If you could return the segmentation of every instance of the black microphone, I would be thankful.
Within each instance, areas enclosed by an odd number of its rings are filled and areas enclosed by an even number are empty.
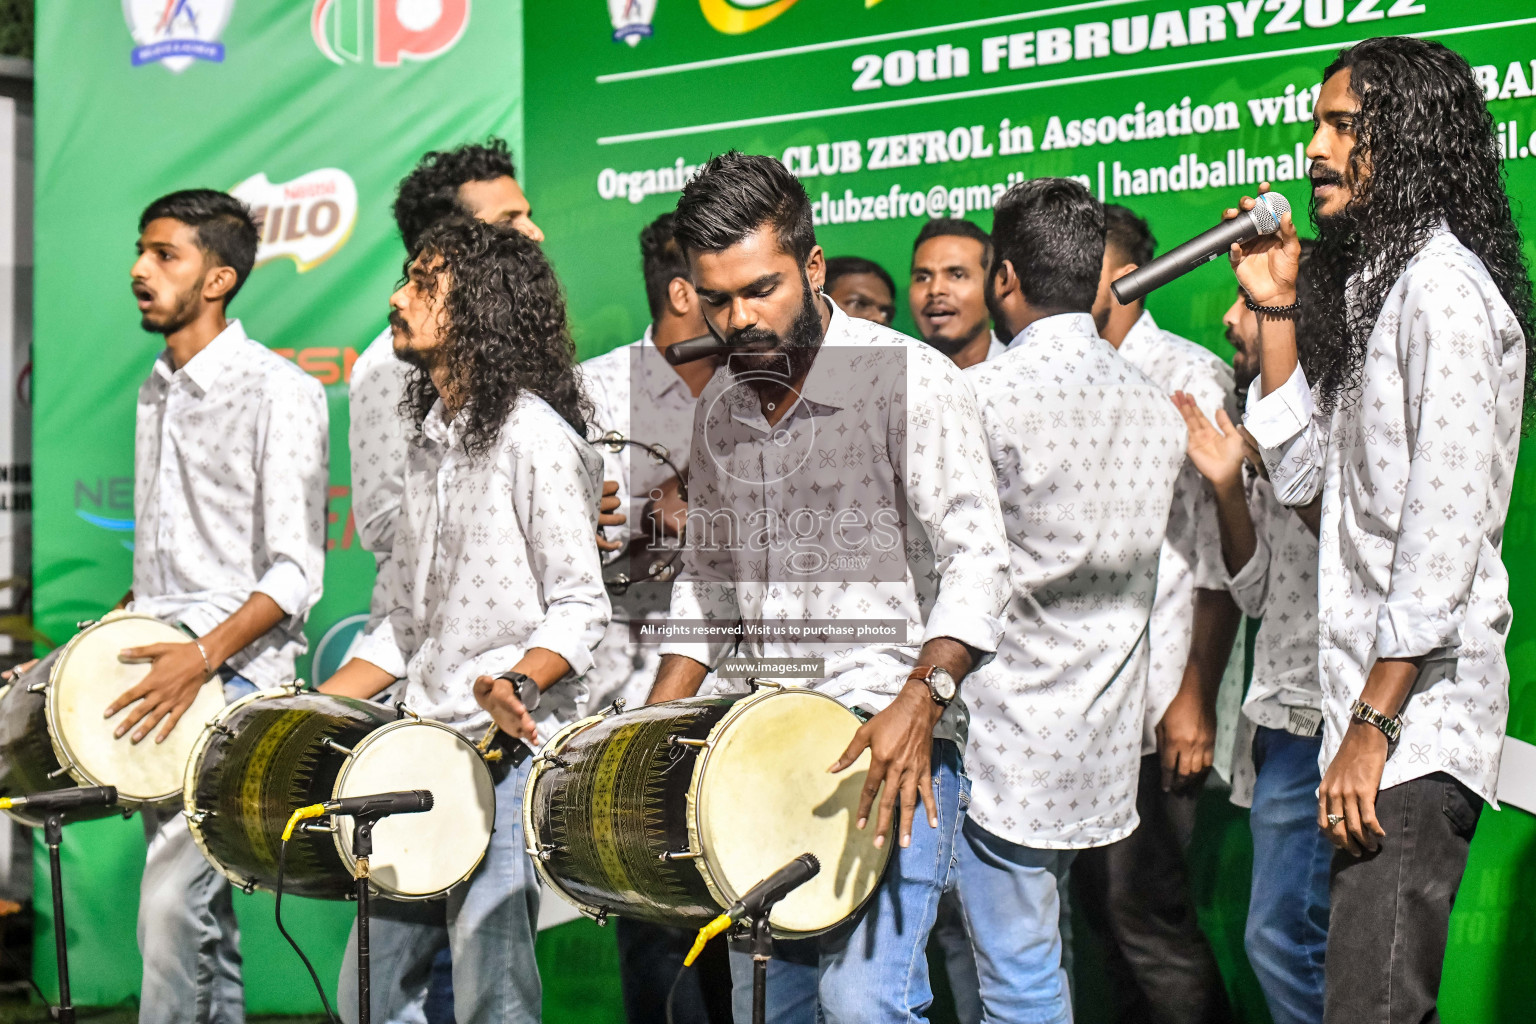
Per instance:
[[[414,790],[345,798],[321,803],[322,814],[334,814],[354,816],[378,816],[392,814],[415,813],[429,811],[433,806],[434,801],[431,792],[424,790]]]
[[[47,811],[73,809],[85,807],[105,807],[117,804],[118,796],[115,786],[101,787],[77,787],[39,793],[35,795],[0,798],[0,810],[24,807]]]
[[[1269,192],[1258,196],[1253,210],[1240,212],[1235,218],[1225,221],[1120,278],[1111,284],[1111,290],[1119,304],[1126,305],[1229,251],[1232,246],[1278,230],[1283,216],[1291,212],[1290,202],[1281,193]]]
[[[670,344],[661,354],[670,365],[677,366],[714,356],[729,354],[733,349],[732,345],[717,340],[712,334]]]
[[[754,886],[728,909],[727,914],[733,921],[760,916],[765,908],[770,908],[792,891],[816,876],[820,870],[819,860],[811,852],[799,856]]]

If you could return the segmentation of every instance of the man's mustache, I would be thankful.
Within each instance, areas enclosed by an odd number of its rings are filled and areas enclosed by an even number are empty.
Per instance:
[[[392,308],[388,316],[388,321],[392,329],[401,335],[409,339],[414,334],[398,310]]]
[[[1341,186],[1345,183],[1342,174],[1324,165],[1314,164],[1310,171],[1311,187],[1316,188],[1323,185],[1330,185]]]

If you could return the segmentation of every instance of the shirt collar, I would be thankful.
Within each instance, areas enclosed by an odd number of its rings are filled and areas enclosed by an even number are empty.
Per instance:
[[[818,372],[814,364],[800,390],[801,398],[829,410],[841,410],[848,398],[846,377],[839,373]],[[851,319],[825,293],[818,293],[818,299],[830,309],[831,317],[821,345],[822,350],[861,344],[869,339],[863,332],[855,332]]]
[[[1017,335],[1008,345],[1008,349],[1022,348],[1032,344],[1042,337],[1061,339],[1076,337],[1086,341],[1100,338],[1091,314],[1079,312],[1053,315],[1033,322]]]
[[[1122,354],[1128,349],[1134,350],[1142,345],[1150,343],[1156,336],[1159,329],[1150,312],[1145,309],[1127,333],[1119,348]]]
[[[653,326],[647,326],[641,342],[640,368],[649,395],[658,399],[670,395],[674,389],[681,389],[690,403],[694,397],[687,391],[686,384],[671,366],[665,362],[665,358],[654,342]]]
[[[446,417],[446,406],[439,396],[429,411],[422,424],[422,433],[429,440],[436,444],[449,448],[456,442],[463,416],[463,412],[450,423]]]
[[[206,394],[223,371],[232,365],[241,346],[248,340],[240,320],[236,319],[228,322],[225,329],[177,371],[173,366],[169,349],[162,351],[155,364],[155,372],[167,382],[174,380],[177,374],[184,375],[201,393]]]

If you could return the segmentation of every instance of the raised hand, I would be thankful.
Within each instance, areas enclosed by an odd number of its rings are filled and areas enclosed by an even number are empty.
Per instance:
[[[1218,491],[1226,487],[1240,487],[1242,480],[1242,466],[1247,453],[1247,442],[1240,430],[1230,419],[1224,409],[1217,409],[1218,424],[1212,424],[1189,394],[1178,390],[1172,397],[1188,428],[1188,455],[1195,467]]]

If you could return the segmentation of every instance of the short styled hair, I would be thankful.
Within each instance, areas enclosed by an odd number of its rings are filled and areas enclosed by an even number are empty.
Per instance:
[[[883,267],[871,260],[856,256],[841,256],[827,260],[824,290],[830,292],[838,279],[845,276],[860,274],[873,275],[882,281],[890,291],[894,301],[897,293],[893,278]]]
[[[468,182],[493,181],[503,177],[517,178],[507,143],[502,138],[490,137],[483,143],[466,144],[451,150],[427,152],[399,185],[392,212],[407,251],[414,251],[421,234],[429,227],[448,216],[468,213],[459,201],[458,188]]]
[[[163,218],[176,220],[192,228],[199,247],[214,265],[228,266],[235,271],[236,283],[224,298],[226,309],[240,290],[253,268],[259,241],[259,233],[247,205],[225,192],[209,189],[191,189],[170,193],[155,200],[146,207],[138,221],[141,234],[151,221]]]
[[[1105,233],[1104,207],[1078,181],[1062,178],[1038,178],[1019,183],[1005,193],[994,207],[994,267],[1009,260],[1019,280],[1022,294],[1032,306],[1086,312],[1093,307],[1102,270]]]
[[[1145,267],[1155,257],[1156,241],[1146,220],[1125,206],[1109,204],[1104,207],[1105,239],[1106,247],[1111,248],[1128,262]]]
[[[983,246],[982,265],[983,273],[989,272],[993,253],[993,245],[991,236],[974,223],[962,218],[933,218],[926,222],[919,232],[913,244],[913,254],[926,242],[936,237],[963,237],[977,241]]]
[[[777,159],[731,151],[711,159],[684,187],[676,209],[673,234],[684,249],[699,252],[720,252],[738,243],[767,223],[773,227],[779,249],[804,265],[816,244],[810,200],[799,180]]]
[[[651,317],[655,320],[666,306],[671,280],[680,277],[687,279],[689,274],[686,259],[674,236],[674,213],[665,213],[642,229],[639,237],[642,260],[642,270],[647,301]]]

